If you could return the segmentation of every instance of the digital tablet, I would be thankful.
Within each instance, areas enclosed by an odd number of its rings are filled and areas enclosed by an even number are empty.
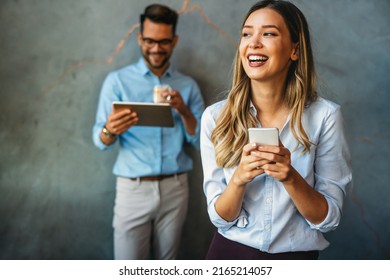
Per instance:
[[[154,103],[132,102],[125,102],[118,101],[113,102],[114,110],[119,110],[129,108],[133,111],[137,112],[139,119],[137,126],[149,126],[170,127],[174,127],[174,122],[170,105],[166,103]]]

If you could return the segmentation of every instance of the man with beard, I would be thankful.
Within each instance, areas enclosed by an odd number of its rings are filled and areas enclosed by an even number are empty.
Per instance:
[[[93,128],[93,141],[100,150],[112,149],[115,143],[119,142],[119,152],[112,171],[116,177],[116,193],[113,222],[114,234],[114,259],[175,259],[178,251],[182,227],[186,216],[188,199],[188,185],[187,172],[192,169],[192,160],[184,151],[184,144],[189,143],[199,150],[200,119],[204,108],[204,103],[198,86],[193,79],[177,71],[170,63],[170,57],[177,44],[176,26],[178,14],[166,6],[154,4],[147,7],[140,18],[140,32],[137,39],[143,56],[137,62],[109,74],[103,83],[96,115],[96,122]],[[130,110],[115,111],[112,107],[112,101],[153,102],[153,90],[155,86],[168,84],[173,89],[162,92],[160,97],[173,108],[175,127],[136,126],[138,119],[137,113]]]

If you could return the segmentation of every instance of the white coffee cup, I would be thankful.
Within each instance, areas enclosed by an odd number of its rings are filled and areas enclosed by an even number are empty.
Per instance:
[[[153,97],[154,103],[160,103],[166,100],[168,100],[162,96],[162,93],[166,91],[170,91],[172,90],[170,86],[165,84],[166,85],[156,85],[154,86]]]

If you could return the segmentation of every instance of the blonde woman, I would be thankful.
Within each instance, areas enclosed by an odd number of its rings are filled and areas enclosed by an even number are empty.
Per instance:
[[[330,244],[321,233],[336,229],[340,221],[346,189],[352,178],[349,151],[343,129],[343,119],[338,105],[317,95],[315,87],[315,68],[307,22],[301,11],[292,3],[285,1],[260,1],[251,7],[243,22],[241,38],[234,64],[233,83],[227,99],[209,106],[202,115],[201,134],[201,152],[204,175],[204,190],[207,200],[209,217],[217,229],[206,259],[318,259],[320,250],[324,249]],[[279,146],[258,145],[248,142],[248,130],[252,127],[276,127],[279,131]]]

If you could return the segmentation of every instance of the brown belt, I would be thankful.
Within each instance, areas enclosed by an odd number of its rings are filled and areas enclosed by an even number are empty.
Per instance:
[[[161,180],[173,177],[176,175],[180,175],[184,173],[184,172],[180,173],[165,175],[161,175],[151,176],[147,176],[136,178],[129,178],[130,180],[135,181],[139,179],[141,181],[161,181]]]

